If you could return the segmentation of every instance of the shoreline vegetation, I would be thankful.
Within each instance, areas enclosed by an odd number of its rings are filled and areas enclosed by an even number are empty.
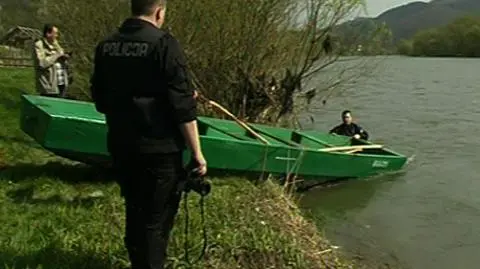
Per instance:
[[[356,66],[329,68],[335,65],[341,54],[357,50],[355,35],[348,35],[348,40],[329,32],[334,25],[363,7],[364,0],[274,0],[250,1],[246,6],[244,0],[218,1],[204,0],[169,1],[166,25],[185,48],[195,87],[207,97],[212,97],[238,117],[246,121],[286,126],[297,126],[297,114],[305,112],[311,102],[323,103],[353,81],[373,71],[368,62],[351,60]],[[0,133],[0,268],[16,269],[35,268],[86,268],[93,269],[126,267],[126,252],[123,246],[123,210],[118,188],[103,172],[55,156],[43,150],[20,130],[18,124],[20,94],[34,92],[33,69],[2,68],[0,74],[0,115],[3,124]],[[242,178],[214,178],[212,193],[207,197],[205,209],[209,248],[201,263],[190,266],[184,264],[184,228],[185,214],[182,202],[170,243],[169,252],[171,263],[179,268],[244,269],[288,268],[302,269],[323,268],[380,268],[355,263],[330,244],[316,227],[297,206],[294,195],[272,181],[254,183]],[[0,13],[4,30],[19,24],[37,28],[47,22],[59,25],[63,47],[74,52],[73,62],[75,81],[69,97],[89,101],[88,81],[92,65],[93,49],[97,42],[115,29],[128,14],[128,1],[103,0],[97,1],[52,0],[35,2],[13,1],[4,4]],[[191,194],[188,202],[190,259],[197,257],[202,249],[202,228],[196,194]],[[362,40],[372,40],[372,47],[385,41],[384,31],[372,29]],[[201,106],[201,115],[223,117]],[[311,78],[315,78],[315,88],[305,88]],[[332,50],[327,53],[324,48],[327,41],[331,42]],[[299,15],[307,19],[300,22]]]
[[[402,40],[398,45],[397,51],[401,55],[420,57],[456,57],[473,58],[480,57],[480,16],[467,15],[459,18],[444,26],[422,30],[418,32],[409,40]]]
[[[286,126],[299,125],[298,115],[306,110],[313,100],[322,101],[334,96],[352,81],[372,73],[372,61],[356,61],[350,58],[351,66],[338,68],[332,72],[341,55],[348,55],[358,50],[357,43],[362,43],[365,50],[375,51],[376,47],[386,43],[390,36],[382,26],[372,25],[360,34],[354,28],[347,30],[337,29],[336,25],[349,16],[364,8],[365,0],[273,0],[251,1],[246,6],[243,0],[222,1],[212,0],[169,1],[164,28],[169,29],[184,48],[195,88],[208,98],[213,98],[239,118],[249,122],[263,123]],[[88,83],[91,72],[94,48],[98,41],[110,34],[129,14],[129,3],[112,0],[94,1],[53,0],[26,3],[15,1],[2,5],[0,17],[4,31],[18,24],[39,29],[46,21],[59,25],[61,43],[65,49],[74,52],[73,62],[75,81],[70,91],[70,96],[76,99],[89,100]],[[221,114],[200,103],[201,113],[206,116],[225,117]],[[312,79],[316,83],[310,86]]]

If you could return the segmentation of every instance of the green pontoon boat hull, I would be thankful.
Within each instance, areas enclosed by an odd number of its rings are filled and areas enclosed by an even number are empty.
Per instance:
[[[355,152],[328,151],[332,147],[351,146],[352,141],[349,137],[338,136],[310,131],[299,131],[256,124],[249,125],[258,133],[268,140],[269,145],[263,143],[234,121],[224,120],[205,117],[199,117],[198,121],[202,147],[210,169],[234,172],[263,172],[275,174],[284,174],[293,173],[306,178],[341,178],[364,177],[400,170],[407,161],[406,157],[391,150],[383,148],[368,148]],[[106,128],[104,116],[96,111],[92,103],[70,100],[29,95],[22,95],[21,129],[43,147],[57,155],[76,161],[94,165],[109,164],[110,160],[106,145]],[[371,145],[367,142],[357,140],[357,144]],[[185,161],[189,159],[189,154],[185,154]]]

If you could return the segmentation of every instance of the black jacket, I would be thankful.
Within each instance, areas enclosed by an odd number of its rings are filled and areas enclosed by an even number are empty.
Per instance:
[[[91,94],[97,110],[105,115],[108,127],[108,150],[132,150],[147,153],[167,153],[181,151],[186,147],[178,125],[196,119],[196,102],[193,96],[194,93],[186,67],[186,59],[179,44],[175,38],[166,31],[159,29],[149,22],[134,18],[125,20],[118,32],[98,43],[95,51],[94,70],[91,79]]]
[[[358,125],[354,123],[352,123],[349,125],[343,123],[339,125],[330,130],[330,133],[335,133],[335,134],[347,136],[352,137],[357,134],[360,135],[361,139],[366,140],[368,140],[369,136],[369,135],[363,128]]]

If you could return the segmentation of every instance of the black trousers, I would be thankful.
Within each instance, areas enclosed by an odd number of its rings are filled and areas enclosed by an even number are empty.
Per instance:
[[[126,215],[126,226],[125,243],[133,269],[164,269],[167,245],[181,197],[180,185],[186,176],[182,161],[182,152],[169,154],[111,154],[113,159],[113,166],[116,172],[122,195],[125,199]]]
[[[61,91],[57,94],[46,94],[48,93],[40,94],[43,96],[50,97],[65,98],[66,96],[66,89],[65,85],[59,85],[58,88],[59,86],[59,91]]]

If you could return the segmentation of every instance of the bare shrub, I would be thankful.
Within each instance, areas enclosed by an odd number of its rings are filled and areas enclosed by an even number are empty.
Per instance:
[[[326,99],[341,85],[347,83],[352,76],[345,76],[346,68],[338,68],[332,73],[331,66],[339,60],[340,55],[354,51],[358,44],[355,34],[349,34],[348,38],[337,36],[335,30],[336,25],[363,7],[363,0],[186,0],[168,2],[166,27],[178,38],[185,48],[195,86],[205,96],[214,100],[223,105],[238,117],[248,121],[290,125],[295,119],[296,112],[305,110],[312,101]],[[130,1],[102,0],[51,0],[40,6],[41,12],[37,16],[54,19],[61,29],[65,46],[74,51],[74,64],[77,75],[73,93],[78,99],[89,99],[88,81],[92,66],[93,50],[97,42],[116,29],[128,14]],[[357,34],[362,37],[362,44],[368,41],[381,42],[377,31]],[[202,111],[204,115],[221,116],[204,107]],[[360,71],[368,70],[363,63],[354,67]],[[315,82],[310,88],[305,87],[313,77]],[[354,72],[357,77],[365,72]],[[325,77],[320,74],[331,74]]]

